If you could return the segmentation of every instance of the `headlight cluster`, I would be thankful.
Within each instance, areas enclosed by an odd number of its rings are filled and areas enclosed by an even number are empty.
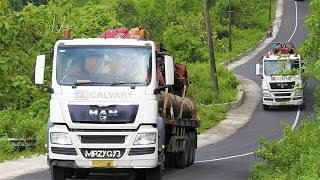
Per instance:
[[[138,134],[137,135],[135,139],[134,144],[135,145],[144,145],[155,144],[156,142],[156,133],[140,133]]]
[[[55,132],[51,132],[50,135],[50,140],[52,144],[70,145],[72,145],[72,142],[70,137],[68,133]]]
[[[303,90],[301,89],[296,89],[295,92],[294,96],[302,96],[303,94]]]
[[[267,92],[263,92],[263,97],[271,97],[271,94]]]

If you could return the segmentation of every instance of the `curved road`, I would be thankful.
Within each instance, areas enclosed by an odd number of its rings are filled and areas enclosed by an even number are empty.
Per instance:
[[[281,138],[282,134],[281,124],[285,122],[293,125],[297,119],[296,117],[299,113],[299,121],[305,116],[309,116],[312,112],[312,97],[312,93],[316,85],[311,80],[307,82],[306,93],[306,108],[301,113],[295,108],[283,109],[267,111],[263,111],[261,102],[257,107],[250,121],[235,134],[224,140],[215,144],[198,149],[196,153],[196,162],[193,166],[183,169],[168,169],[164,175],[164,180],[192,180],[196,179],[207,180],[231,180],[235,179],[240,180],[244,180],[249,178],[250,174],[249,170],[252,165],[260,161],[257,157],[253,156],[252,153],[258,145],[258,137],[275,138]],[[301,1],[289,1],[285,0],[283,8],[282,24],[275,40],[285,42],[289,40],[299,47],[299,44],[307,37],[308,33],[304,25],[304,19],[308,12],[309,0]],[[272,48],[270,44],[251,60],[235,69],[236,73],[255,82],[260,86],[261,84],[261,78],[255,75],[255,63]],[[50,179],[49,171],[45,171],[36,173],[24,175],[15,179],[19,180]],[[103,179],[109,177],[103,176],[89,178],[92,179]],[[296,16],[296,6],[297,8],[297,19]]]

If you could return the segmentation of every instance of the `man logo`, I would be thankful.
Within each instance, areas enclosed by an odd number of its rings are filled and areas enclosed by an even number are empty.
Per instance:
[[[107,121],[107,116],[100,116],[100,121]]]
[[[116,116],[118,115],[118,111],[116,110],[89,110],[89,115],[92,116],[99,116],[100,121],[107,121],[107,117]]]

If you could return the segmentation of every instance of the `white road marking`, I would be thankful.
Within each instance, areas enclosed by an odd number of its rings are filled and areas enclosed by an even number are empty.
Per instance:
[[[296,19],[295,22],[295,26],[294,30],[292,34],[288,40],[288,42],[290,42],[296,31],[298,24],[298,12],[297,7],[297,3],[295,0],[295,15]]]
[[[224,160],[229,159],[238,158],[236,157],[241,157],[251,155],[255,152],[250,152],[248,153],[237,155],[226,157],[213,159],[209,160],[196,161],[193,163],[198,163],[211,162]]]
[[[292,126],[292,130],[294,130],[299,120],[300,112],[301,112],[300,109],[298,109],[294,123]]]
[[[250,152],[248,153],[237,155],[226,157],[213,159],[209,160],[196,161],[193,163],[200,163],[211,162],[224,160],[231,159],[251,155],[255,152]],[[295,0],[296,17],[295,15],[296,19],[295,24],[295,26],[294,30],[288,41],[289,42],[291,40],[295,33],[297,28],[298,23],[297,22],[298,19],[297,14],[298,16],[297,8],[297,4]],[[295,129],[296,125],[298,124],[300,113],[301,112],[300,109],[298,109],[296,115],[294,123],[292,126],[292,130]],[[284,139],[279,140],[281,141]]]

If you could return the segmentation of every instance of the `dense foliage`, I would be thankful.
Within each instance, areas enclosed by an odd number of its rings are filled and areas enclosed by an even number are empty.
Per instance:
[[[309,15],[306,21],[306,24],[308,28],[309,34],[308,38],[305,41],[303,45],[302,45],[300,49],[301,53],[305,58],[305,59],[308,63],[310,68],[308,70],[309,75],[315,77],[320,78],[320,40],[319,42],[320,36],[319,30],[320,26],[320,0],[311,0],[310,5],[309,4],[311,15]]]
[[[182,0],[173,1],[169,0],[158,1],[154,0],[52,0],[45,1],[41,0],[26,1],[12,0],[0,0],[0,121],[0,160],[3,159],[1,155],[13,151],[8,142],[3,140],[2,137],[9,137],[27,139],[37,138],[38,149],[42,149],[45,142],[45,128],[48,117],[49,95],[44,88],[33,85],[33,70],[36,56],[52,48],[56,40],[61,39],[63,28],[71,28],[73,37],[96,37],[106,30],[115,27],[132,27],[143,26],[148,32],[149,38],[164,43],[168,53],[172,55],[177,62],[187,63],[189,67],[189,74],[193,83],[188,95],[196,98],[199,106],[200,117],[204,122],[201,131],[216,123],[223,118],[224,108],[216,107],[212,110],[206,106],[214,103],[234,101],[236,97],[238,82],[232,73],[221,66],[217,67],[221,92],[218,96],[211,91],[211,81],[205,30],[202,11],[202,1],[192,0],[188,1]],[[268,2],[261,0],[249,1],[233,0],[233,51],[228,53],[227,3],[223,0],[211,1],[210,14],[212,21],[216,58],[219,63],[236,56],[257,43],[264,35],[268,27]],[[46,85],[50,85],[50,56],[47,60]]]

